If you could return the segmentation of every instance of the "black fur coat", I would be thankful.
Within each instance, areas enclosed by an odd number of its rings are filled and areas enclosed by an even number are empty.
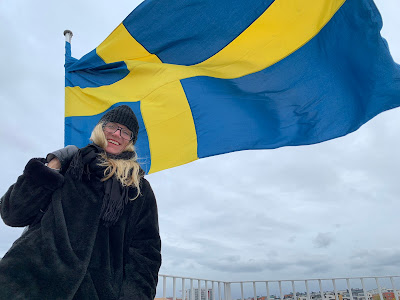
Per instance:
[[[106,300],[122,299],[143,300],[154,298],[161,261],[161,243],[159,235],[156,200],[149,183],[143,178],[141,182],[141,196],[127,204],[122,215],[115,225],[108,228],[101,223],[100,213],[104,191],[104,184],[97,180],[77,181],[67,174],[61,174],[44,166],[44,159],[33,159],[28,162],[23,173],[0,200],[1,217],[8,226],[25,226],[30,225],[28,230],[15,242],[0,262],[0,300],[18,299],[41,300],[93,299]],[[136,189],[130,189],[130,199],[136,195]]]

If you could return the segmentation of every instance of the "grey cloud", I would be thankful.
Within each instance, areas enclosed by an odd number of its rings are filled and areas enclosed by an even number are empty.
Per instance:
[[[283,267],[282,265],[269,263],[265,260],[247,259],[249,260],[241,260],[239,256],[230,256],[232,257],[227,257],[220,260],[208,260],[202,261],[202,264],[212,269],[227,272],[240,272],[244,273],[251,272],[251,273],[260,272],[268,268],[273,270],[275,269],[279,269]]]
[[[296,257],[285,257],[281,256],[277,257],[268,257],[261,259],[245,258],[241,256],[234,256],[217,260],[202,260],[200,263],[212,269],[225,272],[250,273],[256,273],[268,271],[269,272],[283,272],[296,270],[297,273],[307,274],[310,275],[318,273],[325,273],[325,274],[333,268],[333,264],[329,260],[328,256],[321,257],[316,255],[303,255]]]
[[[382,269],[393,268],[400,269],[400,248],[388,248],[378,249],[364,249],[354,252],[349,258],[349,262],[352,268],[359,269],[367,267],[376,270],[380,273]]]
[[[252,274],[263,272],[283,272],[291,270],[305,274],[325,273],[332,269],[332,265],[328,255],[323,256],[319,255],[302,253],[287,255],[276,249],[272,248],[264,252],[262,256],[256,257],[246,252],[246,248],[251,251],[249,246],[241,249],[237,249],[233,246],[227,246],[226,243],[207,238],[189,237],[183,237],[181,241],[172,241],[166,240],[163,245],[163,250],[164,258],[168,261],[165,269],[172,268],[186,270],[189,265],[199,265],[210,270],[231,274],[235,273]],[[170,274],[173,271],[169,270]]]
[[[318,233],[316,237],[314,238],[313,242],[316,248],[327,248],[334,240],[332,233],[328,232],[324,233]]]

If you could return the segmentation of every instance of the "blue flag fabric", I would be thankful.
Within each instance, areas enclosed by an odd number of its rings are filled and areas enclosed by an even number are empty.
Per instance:
[[[139,120],[140,130],[136,146],[140,162],[146,173],[151,173],[209,156],[247,149],[265,149],[317,143],[345,135],[356,130],[378,113],[400,106],[400,66],[393,61],[387,43],[380,35],[382,24],[381,16],[372,0],[298,0],[294,1],[276,0],[234,0],[184,0],[166,1],[147,0],[140,5],[118,26],[102,44],[79,60],[70,57],[70,43],[66,44],[66,89],[65,144],[86,145],[92,129],[104,113],[116,106],[126,104],[132,108]]]

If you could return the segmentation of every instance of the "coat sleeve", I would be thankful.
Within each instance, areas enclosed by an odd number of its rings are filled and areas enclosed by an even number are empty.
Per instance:
[[[154,299],[158,280],[158,274],[161,263],[161,242],[159,232],[157,206],[155,197],[149,183],[143,178],[144,200],[139,214],[136,220],[134,229],[132,233],[133,236],[128,248],[124,270],[124,277],[121,296],[120,299]]]
[[[40,215],[50,202],[52,193],[63,184],[64,178],[61,174],[47,167],[44,159],[32,158],[27,164],[22,175],[18,177],[17,182],[11,186],[5,194],[0,200],[0,214],[5,224],[14,227],[23,227],[35,223],[35,221]]]

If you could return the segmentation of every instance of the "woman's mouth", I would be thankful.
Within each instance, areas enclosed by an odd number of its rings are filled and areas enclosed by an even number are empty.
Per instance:
[[[112,144],[117,145],[117,146],[121,144],[116,141],[111,139],[108,139],[107,141]]]

